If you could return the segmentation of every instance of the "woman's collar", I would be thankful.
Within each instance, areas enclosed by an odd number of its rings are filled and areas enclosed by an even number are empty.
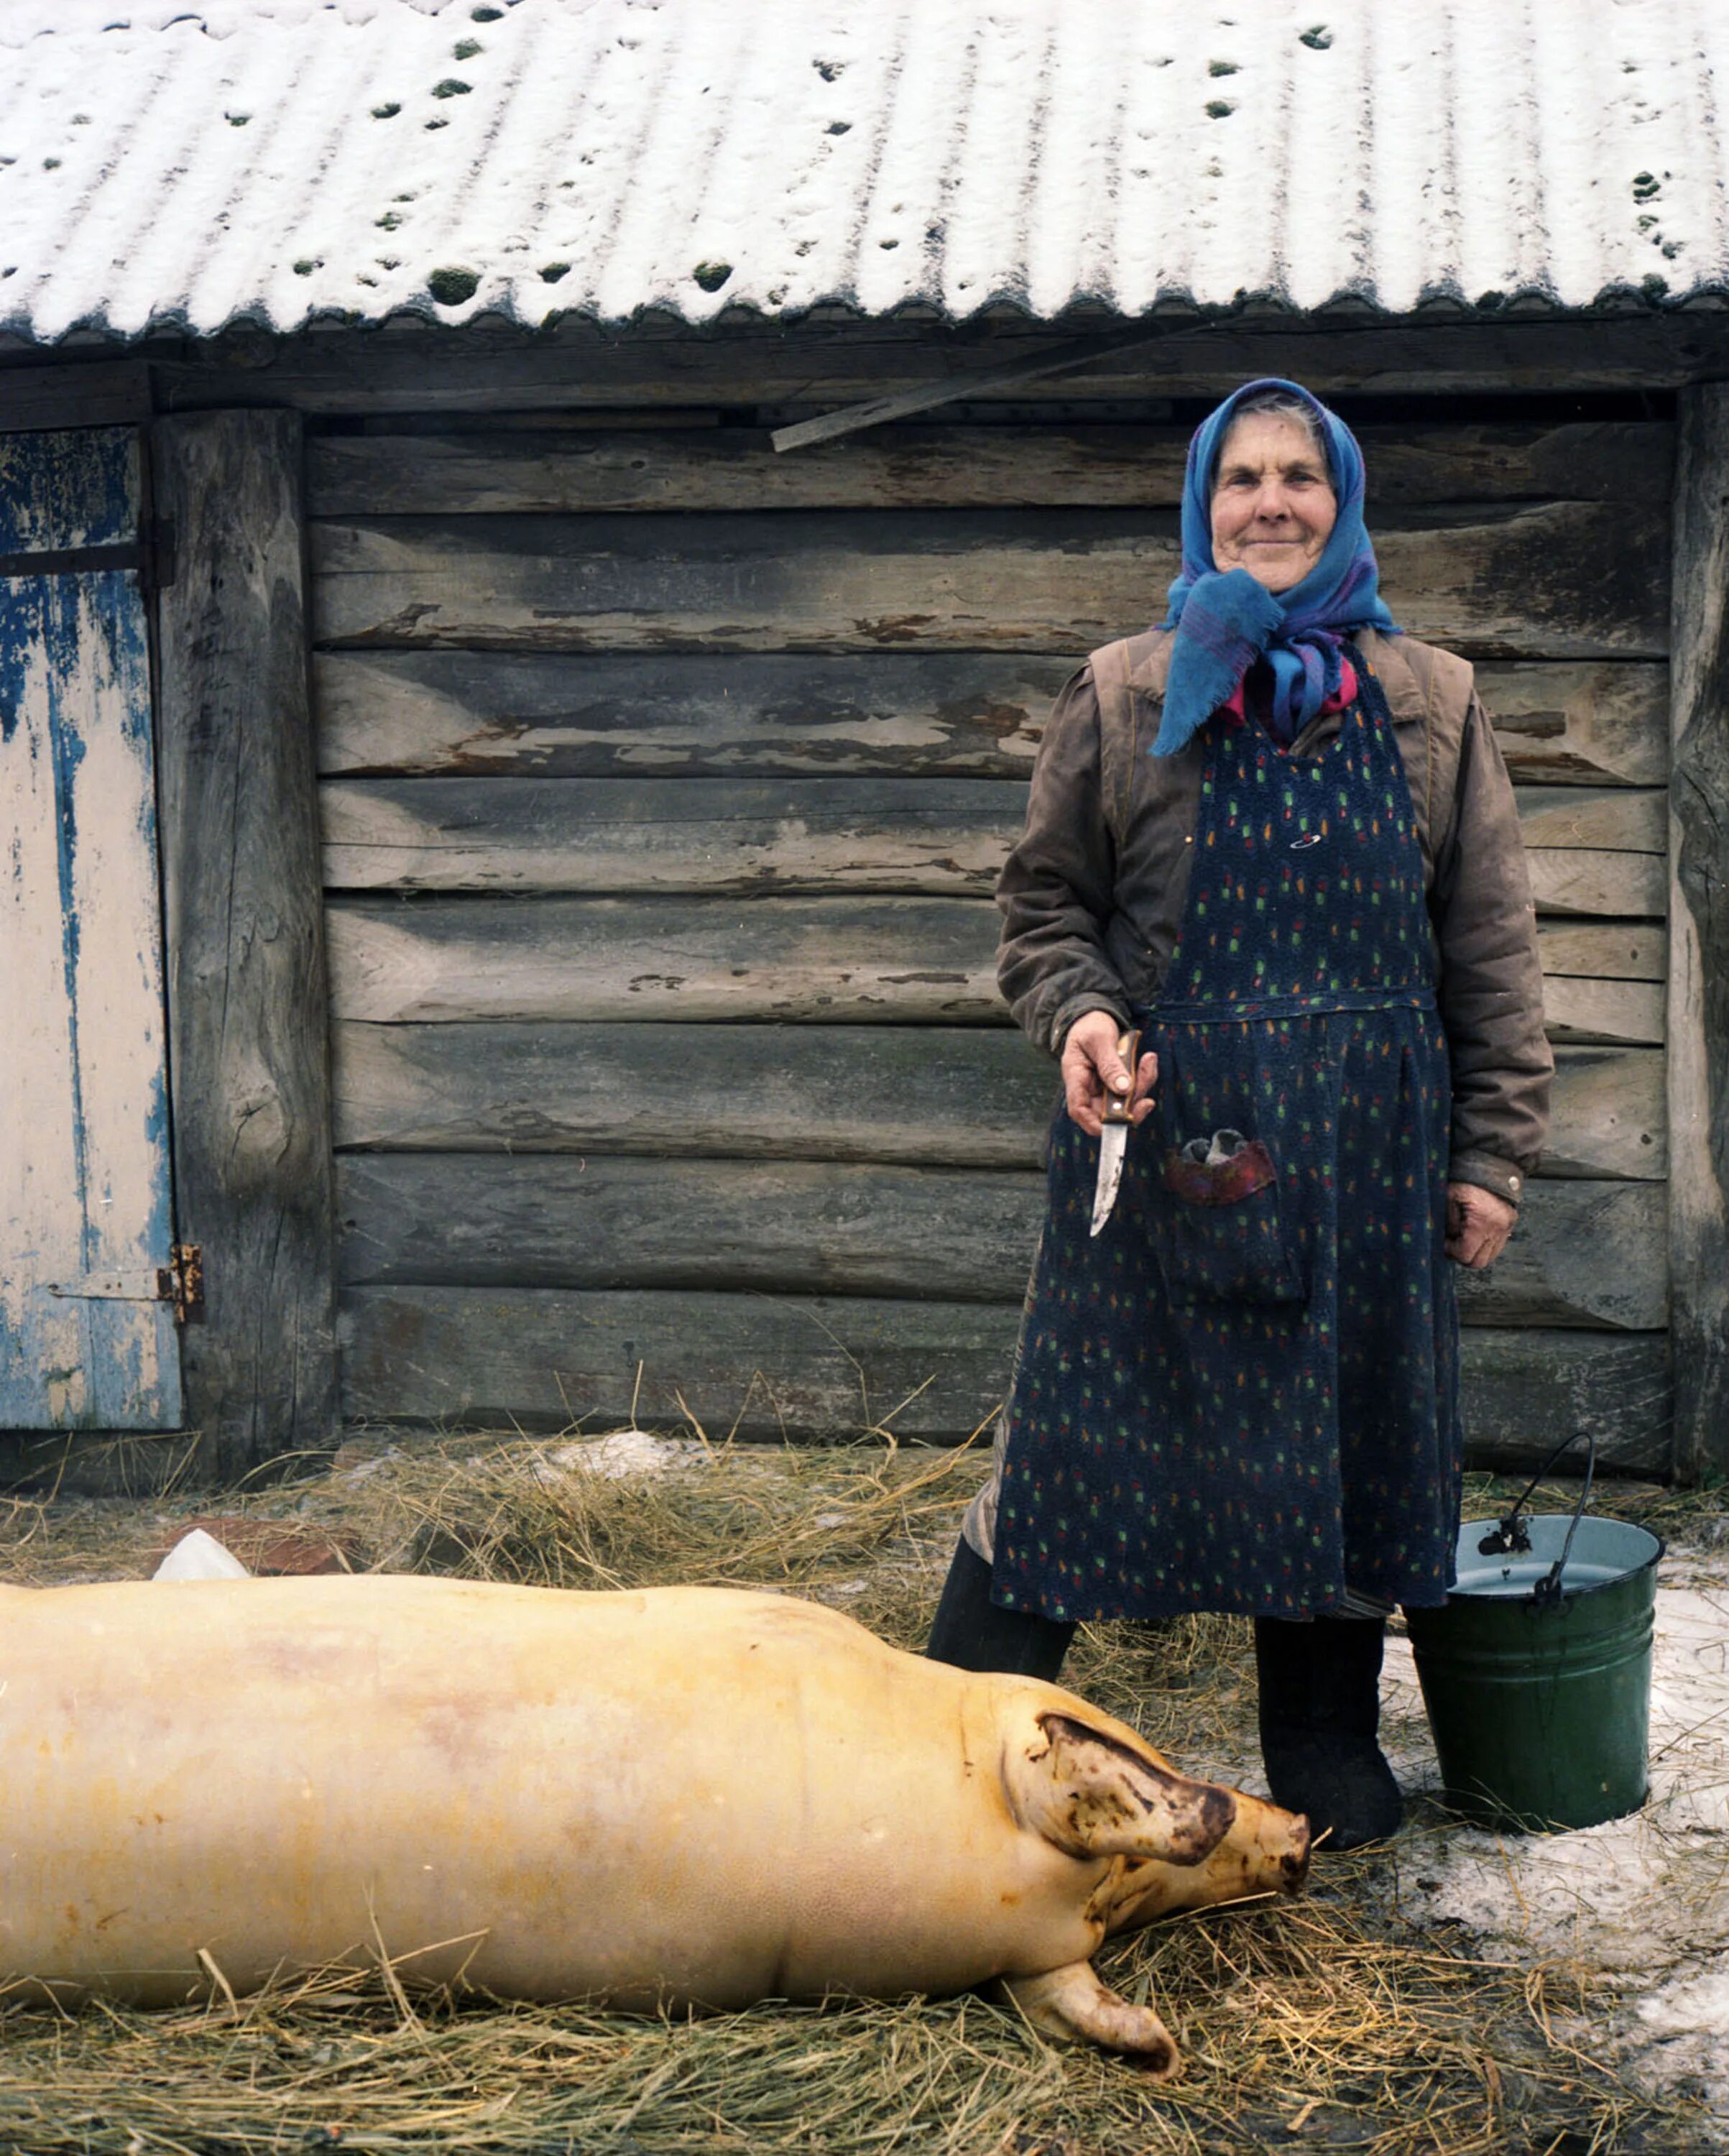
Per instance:
[[[1379,680],[1395,725],[1423,721],[1427,711],[1427,699],[1400,647],[1404,639],[1366,628],[1352,637],[1372,674]],[[1154,630],[1130,640],[1135,648],[1128,680],[1131,689],[1155,701],[1163,701],[1174,634],[1167,630]]]

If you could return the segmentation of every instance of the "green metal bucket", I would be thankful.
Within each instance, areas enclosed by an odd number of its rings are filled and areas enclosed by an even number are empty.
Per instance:
[[[1590,1483],[1588,1470],[1578,1512],[1466,1522],[1459,1533],[1456,1584],[1444,1608],[1408,1609],[1406,1618],[1449,1807],[1475,1823],[1532,1830],[1588,1827],[1637,1810],[1648,1794],[1648,1737],[1656,1568],[1665,1545],[1657,1536],[1625,1522],[1580,1517]]]

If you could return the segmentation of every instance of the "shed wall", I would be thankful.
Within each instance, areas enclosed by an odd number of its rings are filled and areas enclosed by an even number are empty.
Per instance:
[[[716,410],[660,413],[654,426],[535,415],[434,427],[398,418],[314,436],[308,445],[315,667],[333,1022],[346,1413],[555,1428],[582,1419],[695,1418],[711,1435],[962,1437],[989,1416],[1005,1380],[1043,1190],[1038,1161],[1054,1074],[1008,1028],[994,984],[993,877],[1018,824],[1044,709],[1079,654],[1155,617],[1173,567],[1184,428],[1070,418],[884,429],[786,457]],[[1384,589],[1405,625],[1473,659],[1521,794],[1560,1069],[1553,1147],[1507,1259],[1465,1292],[1469,1424],[1480,1457],[1526,1455],[1583,1419],[1625,1465],[1668,1464],[1664,1077],[1670,426],[1660,420],[1458,424],[1439,401],[1426,418],[1362,425]]]

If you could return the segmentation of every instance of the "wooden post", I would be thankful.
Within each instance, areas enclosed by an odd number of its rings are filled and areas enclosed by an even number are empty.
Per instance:
[[[187,1422],[201,1433],[205,1464],[227,1481],[283,1455],[330,1445],[336,1427],[333,1179],[321,889],[309,694],[300,496],[302,424],[295,413],[261,410],[172,418],[157,423],[152,442],[156,513],[175,527],[177,567],[160,600],[159,779],[164,870],[175,1177],[180,1238],[203,1250],[207,1319],[182,1332]]]
[[[1668,1025],[1671,1299],[1676,1475],[1685,1482],[1729,1468],[1729,382],[1686,388],[1679,397],[1671,654],[1670,920]]]

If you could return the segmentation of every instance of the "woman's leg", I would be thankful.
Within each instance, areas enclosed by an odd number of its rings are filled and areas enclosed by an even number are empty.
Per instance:
[[[1329,1832],[1324,1848],[1337,1852],[1395,1834],[1403,1816],[1398,1786],[1377,1741],[1384,1620],[1350,1617],[1321,1617],[1307,1621],[1255,1620],[1260,1745],[1272,1797],[1283,1808],[1307,1814],[1314,1837]]]
[[[959,1541],[938,1606],[926,1651],[928,1657],[969,1671],[1005,1672],[1055,1681],[1075,1629],[1074,1624],[1049,1619],[1038,1614],[999,1608],[991,1601],[992,1566],[962,1538]]]

